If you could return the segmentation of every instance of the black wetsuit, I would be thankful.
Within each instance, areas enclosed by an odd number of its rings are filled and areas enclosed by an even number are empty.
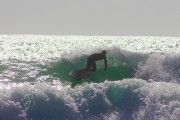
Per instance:
[[[104,59],[105,65],[105,71],[107,67],[107,65],[106,54],[100,53],[96,53],[91,55],[87,58],[87,66],[86,67],[91,71],[96,71],[96,61]]]

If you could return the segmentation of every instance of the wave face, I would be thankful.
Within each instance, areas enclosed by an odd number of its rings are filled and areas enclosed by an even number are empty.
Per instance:
[[[161,119],[172,120],[178,120],[180,117],[180,62],[180,56],[179,51],[180,39],[178,38],[162,37],[119,37],[97,36],[57,36],[13,35],[0,35],[0,107],[0,120],[146,120],[157,120]],[[86,60],[89,55],[100,51],[104,49],[107,49],[107,59],[108,67],[107,71],[104,71],[104,65],[103,61],[97,61],[97,72],[91,74],[83,80],[77,80],[73,79],[68,75],[70,71],[84,68],[86,65]]]

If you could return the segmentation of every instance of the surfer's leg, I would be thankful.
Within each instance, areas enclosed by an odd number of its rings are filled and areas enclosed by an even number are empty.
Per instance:
[[[96,65],[95,61],[92,65],[92,67],[91,71],[96,71]]]
[[[86,67],[88,71],[96,71],[96,64],[94,60],[90,59],[89,60],[88,58]]]
[[[92,67],[91,63],[92,63],[88,58],[86,68],[89,70],[91,70],[91,65]]]

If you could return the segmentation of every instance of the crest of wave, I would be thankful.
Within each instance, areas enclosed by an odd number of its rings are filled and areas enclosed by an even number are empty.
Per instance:
[[[153,53],[149,55],[146,61],[146,62],[139,64],[138,67],[136,74],[135,72],[135,77],[138,78],[140,78],[149,81],[162,81],[167,82],[180,83],[180,55],[178,54],[173,54],[157,53]]]

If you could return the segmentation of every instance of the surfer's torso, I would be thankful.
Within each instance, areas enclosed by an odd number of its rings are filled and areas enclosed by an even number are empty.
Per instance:
[[[96,71],[96,63],[95,62],[99,60],[103,60],[104,58],[105,66],[105,71],[107,67],[106,54],[102,53],[97,53],[90,55],[87,59],[87,66],[86,67],[91,71]]]
[[[104,54],[100,53],[97,53],[90,55],[87,60],[92,61],[96,61],[104,59],[106,59],[106,56]]]

